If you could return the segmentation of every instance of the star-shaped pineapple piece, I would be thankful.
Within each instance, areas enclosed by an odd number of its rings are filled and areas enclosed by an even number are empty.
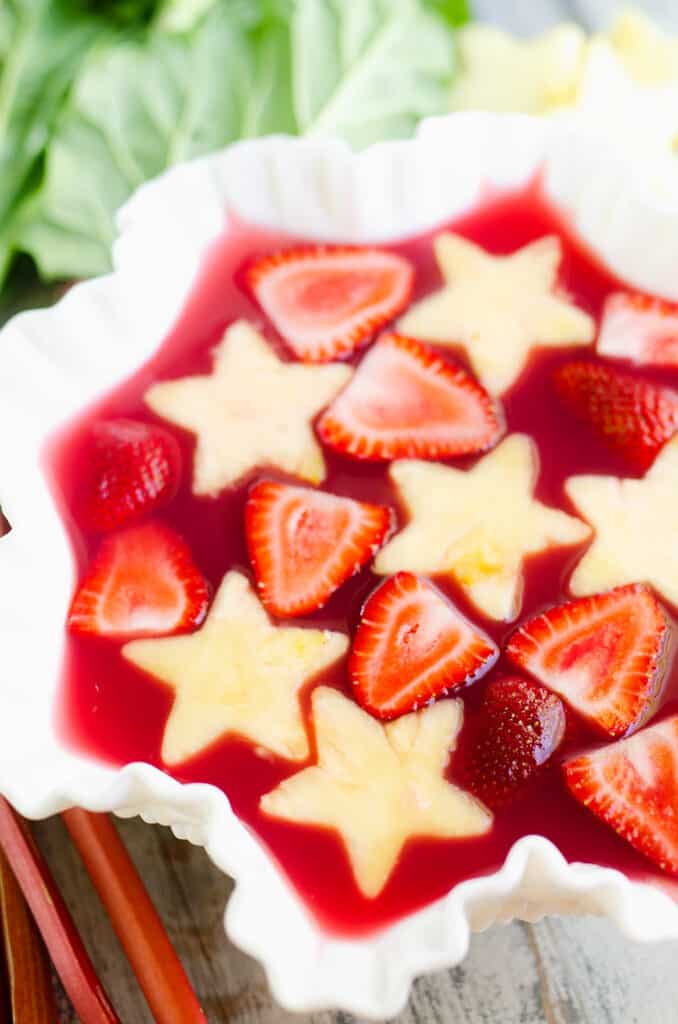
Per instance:
[[[389,575],[403,570],[426,575],[449,574],[460,584],[474,604],[489,618],[510,621],[518,615],[522,600],[524,557],[551,547],[581,543],[590,535],[590,528],[582,521],[559,510],[545,506],[533,497],[538,470],[538,455],[533,442],[525,435],[513,434],[466,472],[440,464],[414,460],[402,460],[392,464],[390,474],[409,516],[409,522],[377,555],[373,568],[379,575]]]
[[[351,700],[328,687],[319,687],[312,695],[312,711],[318,750],[318,763],[286,779],[276,789],[263,796],[260,805],[265,814],[284,820],[336,830],[343,839],[359,889],[368,899],[379,895],[396,865],[403,846],[411,837],[457,838],[483,834],[491,827],[492,815],[476,798],[444,779],[444,772],[462,724],[464,704],[457,700],[445,700],[383,726]]]
[[[609,33],[609,42],[631,78],[637,82],[646,85],[652,85],[678,80],[678,36],[665,33],[651,18],[640,11],[629,10],[621,13],[611,27]]]
[[[326,473],[322,452],[313,432],[312,420],[348,381],[353,370],[342,364],[315,366],[280,361],[260,333],[245,321],[238,321],[229,328],[215,352],[213,373],[208,376],[194,376],[155,384],[145,393],[145,401],[157,415],[197,435],[194,467],[193,490],[198,495],[215,495],[257,466],[270,465],[314,483],[322,482]]]
[[[574,103],[586,46],[586,37],[582,29],[572,23],[564,23],[532,39],[519,39],[491,25],[475,24],[461,30],[456,36],[461,68],[451,93],[450,104],[452,110],[475,110],[542,114]]]
[[[570,590],[575,595],[590,595],[632,582],[647,582],[673,604],[678,604],[678,436],[667,443],[643,479],[622,479],[611,476],[584,475],[570,478],[566,483],[566,491],[576,507],[595,528],[594,541],[577,565],[570,581]]]
[[[595,323],[588,314],[554,291],[562,254],[560,240],[555,236],[543,237],[506,256],[494,256],[470,241],[452,233],[442,233],[434,239],[435,256],[444,280],[444,287],[413,305],[397,324],[401,333],[443,345],[464,346],[475,373],[488,390],[496,394],[506,391],[520,375],[533,346],[587,345],[594,340]]]
[[[123,649],[123,656],[133,664],[174,689],[174,701],[165,729],[161,753],[165,764],[174,765],[192,757],[226,734],[236,734],[251,741],[254,745],[288,760],[304,760],[310,755],[298,693],[310,679],[338,659],[347,650],[348,642],[345,635],[324,630],[278,627],[271,622],[246,578],[234,570],[225,575],[204,625],[194,634],[129,642]]]

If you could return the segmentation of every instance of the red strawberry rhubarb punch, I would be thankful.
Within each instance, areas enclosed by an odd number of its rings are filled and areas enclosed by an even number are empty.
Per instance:
[[[678,310],[658,297],[639,295],[604,270],[576,241],[534,189],[490,200],[457,221],[393,245],[324,246],[240,226],[216,243],[174,328],[150,362],[52,440],[45,459],[72,544],[77,576],[65,636],[60,722],[69,743],[110,764],[147,761],[181,781],[215,784],[271,854],[322,927],[345,936],[369,933],[444,895],[458,882],[497,870],[518,838],[535,833],[553,841],[567,859],[614,867],[631,877],[677,892],[678,860],[678,671],[674,667],[678,586]]]

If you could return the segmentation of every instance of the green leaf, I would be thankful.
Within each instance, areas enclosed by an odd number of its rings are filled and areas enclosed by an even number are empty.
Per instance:
[[[288,5],[295,0],[161,0],[155,19],[155,27],[168,32],[189,32],[215,4],[228,2],[228,16],[244,26],[253,27],[273,18],[286,18],[289,12]]]
[[[166,0],[159,10],[156,21],[157,27],[170,32],[182,32],[189,31],[214,4],[217,0]]]
[[[148,23],[156,14],[162,4],[162,0],[70,0],[71,7],[89,12],[93,15],[104,18],[114,25],[125,26],[140,26]]]
[[[273,133],[341,136],[357,147],[381,139],[409,136],[422,116],[444,112],[454,68],[454,33],[449,20],[450,11],[461,11],[460,0],[211,0],[170,0],[154,29],[135,40],[116,40],[94,49],[87,58],[61,116],[47,152],[43,184],[22,211],[20,245],[33,256],[44,278],[80,277],[108,270],[116,209],[139,184],[173,164],[210,151],[238,139]],[[175,22],[170,32],[160,26],[169,10],[193,17],[197,5],[208,9],[189,32]]]
[[[292,21],[293,94],[300,131],[305,134],[339,135],[359,147],[379,139],[397,138],[410,135],[421,116],[445,112],[447,102],[447,92],[454,68],[454,50],[450,28],[442,19],[415,0],[297,0]]]
[[[467,0],[425,0],[426,6],[454,26],[457,27],[464,25],[470,18],[471,14]]]
[[[74,12],[72,5],[62,0],[14,0],[3,5],[0,23],[0,53],[2,60],[0,75],[0,283],[4,278],[16,241],[17,222],[25,196],[31,189],[39,172],[39,164],[70,84],[83,55],[98,36],[108,31],[107,26],[96,19]]]
[[[249,31],[231,17],[225,5],[217,4],[192,35],[184,36],[156,32],[148,42],[132,41],[103,48],[91,54],[49,150],[43,187],[28,210],[20,237],[23,248],[32,254],[44,278],[88,276],[109,269],[115,211],[137,186],[173,164],[211,151],[237,139],[277,131],[293,131],[295,127],[288,88],[289,64],[286,34],[282,26],[275,24],[266,31]]]

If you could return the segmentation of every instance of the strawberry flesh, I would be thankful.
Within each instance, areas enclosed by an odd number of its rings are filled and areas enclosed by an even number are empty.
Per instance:
[[[348,386],[322,415],[318,425],[319,436],[327,444],[340,452],[362,460],[385,461],[401,458],[437,459],[483,451],[494,445],[503,432],[503,425],[493,401],[484,389],[463,369],[445,360],[431,348],[414,339],[391,333],[383,336],[367,354]]]
[[[246,284],[279,333],[297,357],[306,362],[324,362],[347,356],[372,338],[378,329],[401,312],[410,300],[414,276],[413,268],[407,260],[397,254],[375,249],[344,246],[309,246],[275,252],[251,263],[245,270]]]
[[[600,595],[580,599],[550,609],[530,620],[514,633],[507,646],[508,657],[558,694],[599,732],[612,738],[621,737],[644,722],[652,711],[663,677],[664,655],[668,634],[668,625],[659,603],[647,587],[632,583]]]
[[[371,595],[363,607],[349,662],[349,674],[357,701],[379,719],[395,718],[479,678],[489,670],[499,654],[491,640],[472,625],[430,584],[407,572],[400,572],[382,583]]]
[[[465,786],[492,809],[500,808],[524,793],[562,743],[567,729],[566,711],[562,701],[549,690],[531,681],[516,676],[494,681],[488,686],[475,721],[470,722],[469,734],[464,745],[465,754],[461,771]]]
[[[205,617],[209,600],[208,584],[193,562],[190,551],[181,537],[156,521],[121,532],[105,539],[101,545],[74,597],[68,619],[69,628],[74,632],[121,638],[168,635],[188,631],[199,625]]]
[[[646,381],[602,365],[584,362],[569,362],[555,372],[556,389],[562,402],[577,417],[588,424],[603,442],[620,453],[636,468],[644,471],[651,465],[660,449],[678,430],[678,393],[653,385]]]
[[[616,292],[605,301],[598,342],[598,350],[603,354],[626,358],[640,365],[678,366],[678,305],[655,297],[633,292]]]
[[[181,476],[181,453],[176,439],[163,428],[130,419],[115,419],[96,423],[86,453],[86,470],[82,487],[77,497],[81,521],[91,532],[107,532],[132,525],[147,517],[172,500],[177,491]]]
[[[566,762],[564,770],[567,786],[574,797],[639,851],[668,873],[678,876],[678,716],[673,716],[638,733],[629,739],[618,741],[594,752]]]
[[[339,587],[373,558],[392,528],[392,512],[388,507],[369,504],[310,489],[263,479],[251,489],[245,508],[246,539],[262,602],[274,616],[291,617],[313,612],[323,606]]]

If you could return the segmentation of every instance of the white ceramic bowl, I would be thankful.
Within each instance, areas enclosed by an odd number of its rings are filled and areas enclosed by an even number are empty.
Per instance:
[[[237,882],[226,912],[226,928],[233,941],[263,962],[276,999],[287,1008],[302,1010],[332,1006],[375,1017],[392,1017],[403,1004],[416,974],[460,962],[467,950],[470,931],[513,916],[531,920],[550,912],[608,914],[626,934],[640,940],[678,938],[678,908],[661,889],[631,882],[617,872],[583,864],[567,864],[552,843],[531,835],[518,842],[497,874],[459,885],[444,898],[366,940],[340,940],[321,932],[264,850],[233,814],[224,795],[209,785],[181,785],[149,765],[131,764],[118,771],[64,746],[54,725],[54,706],[73,571],[69,544],[43,475],[39,456],[46,437],[69,416],[130,373],[156,349],[179,312],[209,244],[227,225],[231,212],[244,220],[327,240],[382,241],[421,231],[458,214],[479,198],[483,185],[518,186],[542,168],[546,193],[603,261],[631,284],[678,300],[678,192],[672,159],[635,162],[596,139],[576,118],[549,121],[473,114],[426,122],[415,141],[377,145],[357,156],[341,143],[273,138],[238,144],[219,154],[175,169],[139,190],[119,215],[120,237],[114,246],[114,274],[73,288],[54,309],[17,316],[2,332],[0,350],[0,500],[14,530],[0,542],[0,790],[28,817],[43,817],[75,804],[170,825],[178,836],[204,846],[214,862]]]

